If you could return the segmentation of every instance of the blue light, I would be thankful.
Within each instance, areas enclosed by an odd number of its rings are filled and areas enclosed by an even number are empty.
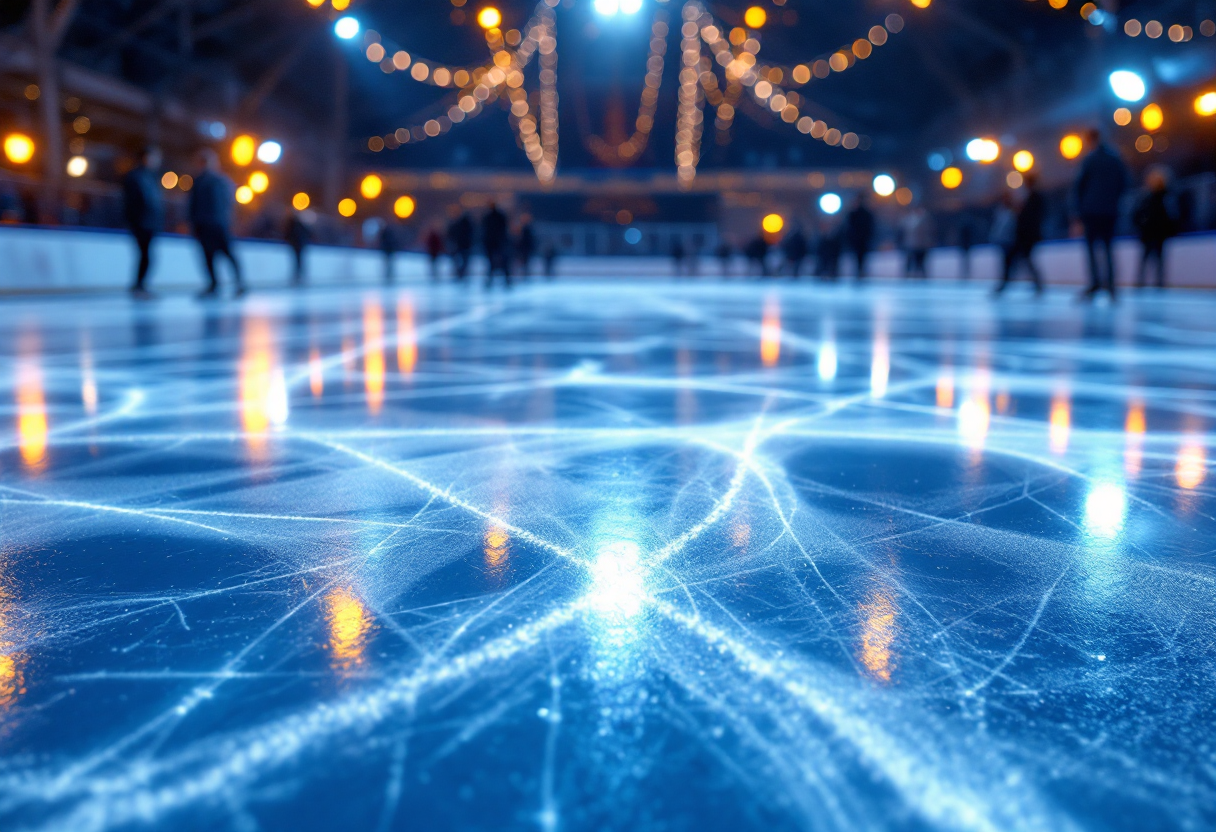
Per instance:
[[[928,166],[931,170],[940,171],[944,169],[952,160],[951,154],[947,151],[936,151],[928,155],[927,162]]]
[[[642,240],[642,234],[639,229],[631,227],[625,231],[624,238],[627,243],[631,245],[636,245]]]
[[[819,200],[819,207],[825,213],[831,215],[836,214],[841,208],[843,204],[841,197],[835,193],[830,192],[822,195]]]
[[[1117,97],[1125,101],[1132,102],[1140,101],[1146,94],[1146,86],[1142,77],[1134,72],[1126,70],[1119,70],[1111,73],[1109,77],[1109,82],[1112,90]]]
[[[336,35],[340,38],[349,40],[355,37],[360,32],[360,24],[356,18],[349,16],[345,16],[340,18],[335,22],[334,29]]]

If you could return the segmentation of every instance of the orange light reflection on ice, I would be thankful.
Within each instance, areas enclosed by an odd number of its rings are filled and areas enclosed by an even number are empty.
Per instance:
[[[418,359],[417,337],[415,327],[415,316],[412,301],[406,298],[401,298],[398,303],[397,310],[397,357],[398,371],[405,374],[411,374],[414,370]]]
[[[335,589],[325,597],[325,609],[329,630],[329,648],[332,653],[336,669],[348,670],[363,661],[368,638],[373,627],[373,620],[362,602],[350,588]]]
[[[1138,400],[1133,400],[1129,405],[1125,423],[1125,432],[1126,436],[1124,462],[1125,470],[1128,476],[1134,478],[1138,476],[1142,469],[1144,436],[1147,428],[1145,410],[1143,402]]]
[[[18,363],[17,376],[18,444],[20,453],[26,465],[34,469],[41,469],[45,462],[48,432],[48,427],[41,369],[36,360],[25,358]]]
[[[880,591],[873,591],[859,608],[863,617],[859,660],[870,676],[879,681],[886,683],[890,681],[894,666],[893,647],[898,631],[896,620],[898,612],[890,597]]]
[[[310,392],[314,398],[320,398],[324,390],[324,373],[320,350],[314,346],[310,351],[309,366]]]
[[[761,359],[764,367],[772,367],[776,365],[780,356],[782,332],[781,328],[780,307],[776,298],[771,297],[765,300],[761,329]]]
[[[954,378],[952,373],[946,372],[939,376],[936,386],[936,407],[944,409],[949,409],[953,408],[954,402]]]
[[[379,413],[383,404],[385,385],[385,361],[383,348],[384,334],[384,320],[382,307],[378,300],[370,300],[365,303],[363,312],[364,368],[365,391],[369,409],[374,415]]]
[[[484,554],[487,567],[493,572],[500,571],[506,564],[510,539],[509,535],[505,529],[495,523],[487,529],[484,536]]]
[[[1197,440],[1190,440],[1180,448],[1176,459],[1175,472],[1177,484],[1183,489],[1192,490],[1199,487],[1206,477],[1206,452],[1203,444]]]
[[[1069,443],[1071,421],[1070,404],[1067,394],[1059,393],[1052,400],[1049,418],[1049,445],[1052,452],[1058,455],[1065,454]]]
[[[890,369],[889,342],[888,337],[884,331],[880,331],[876,336],[873,345],[870,387],[870,393],[873,398],[883,398],[887,393]]]

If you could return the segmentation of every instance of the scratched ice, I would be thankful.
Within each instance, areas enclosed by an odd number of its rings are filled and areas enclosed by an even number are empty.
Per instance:
[[[137,306],[110,299],[7,300],[0,312],[4,349],[0,578],[0,827],[9,830],[228,829],[857,830],[1199,830],[1216,826],[1214,540],[1210,424],[1216,416],[1216,296],[1130,298],[1118,308],[1081,309],[1062,298],[991,305],[978,289],[642,285],[530,286],[508,296],[422,288],[373,294],[275,294],[211,308],[173,299]]]

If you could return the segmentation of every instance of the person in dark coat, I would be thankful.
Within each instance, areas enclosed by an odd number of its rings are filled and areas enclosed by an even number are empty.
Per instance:
[[[525,280],[529,276],[531,261],[535,253],[536,241],[534,230],[530,219],[525,218],[520,228],[516,243],[515,252],[520,268],[520,274]]]
[[[431,279],[437,281],[439,278],[439,259],[445,250],[445,246],[443,238],[437,229],[432,228],[428,231],[425,241],[426,252],[429,258]]]
[[[151,261],[150,252],[151,244],[157,232],[161,230],[163,217],[159,169],[162,160],[160,150],[150,146],[142,151],[139,164],[123,177],[122,187],[124,218],[139,250],[139,259],[135,278],[130,290],[133,296],[144,298],[151,296],[145,287]]]
[[[452,222],[448,229],[448,238],[451,245],[454,275],[457,280],[462,281],[467,277],[474,241],[474,228],[473,223],[467,212],[462,212],[458,218]]]
[[[1143,247],[1143,253],[1136,286],[1143,288],[1146,284],[1147,272],[1151,261],[1155,266],[1155,285],[1159,288],[1165,287],[1164,250],[1165,243],[1177,233],[1178,224],[1170,210],[1168,184],[1168,179],[1164,171],[1157,169],[1150,172],[1147,180],[1148,192],[1140,201],[1136,209],[1133,220]]]
[[[678,277],[684,274],[684,265],[686,254],[682,239],[678,236],[674,236],[672,242],[670,252],[673,263],[674,274]]]
[[[839,278],[839,267],[842,245],[842,231],[827,220],[820,224],[816,247],[816,274],[818,278],[834,281]]]
[[[719,262],[720,266],[721,274],[723,278],[729,277],[731,269],[731,262],[734,255],[734,251],[732,246],[729,241],[724,239],[720,241],[715,249],[715,255]]]
[[[868,207],[864,195],[859,195],[853,208],[846,217],[844,238],[856,260],[857,266],[857,277],[860,281],[866,277],[866,263],[872,246],[875,229],[875,217]]]
[[[215,261],[217,255],[223,254],[231,263],[237,297],[246,292],[239,263],[231,252],[230,226],[235,189],[233,183],[221,172],[218,154],[208,147],[199,154],[201,169],[190,192],[189,212],[194,234],[202,248],[210,284],[199,297],[213,297],[219,292]]]
[[[1128,179],[1127,168],[1117,153],[1101,141],[1101,133],[1095,129],[1088,132],[1089,144],[1094,147],[1084,161],[1074,187],[1073,197],[1075,210],[1084,228],[1090,268],[1090,284],[1081,297],[1088,300],[1103,290],[1108,292],[1113,301],[1116,296],[1116,280],[1113,241],[1118,219],[1119,203],[1127,187]],[[1104,262],[1099,264],[1100,252]]]
[[[1041,294],[1043,290],[1043,283],[1041,275],[1032,258],[1034,249],[1042,239],[1042,230],[1046,212],[1046,204],[1042,194],[1038,191],[1036,178],[1031,174],[1027,174],[1024,179],[1026,196],[1016,215],[1012,242],[1005,249],[1003,276],[1001,281],[994,291],[996,295],[1001,294],[1012,280],[1017,266],[1021,264],[1025,265],[1034,284],[1036,294]]]
[[[807,240],[800,227],[796,225],[782,242],[782,251],[784,256],[786,268],[794,279],[799,278],[802,265],[809,252]]]
[[[392,284],[395,280],[395,273],[394,264],[396,255],[401,248],[401,231],[393,221],[387,221],[381,231],[378,240],[380,250],[384,256],[384,274],[385,282]]]
[[[293,285],[302,285],[304,281],[304,251],[311,241],[312,235],[311,229],[302,216],[303,212],[294,210],[289,214],[285,235],[285,239],[293,252],[294,260],[294,271],[292,281]]]
[[[487,288],[493,285],[493,279],[496,272],[501,273],[507,287],[511,287],[511,280],[509,256],[509,227],[506,215],[492,202],[482,222],[482,243],[488,262],[487,280],[486,284]]]
[[[769,244],[763,236],[756,236],[744,247],[744,255],[748,262],[753,265],[758,277],[768,277],[768,271],[767,258],[769,250]]]

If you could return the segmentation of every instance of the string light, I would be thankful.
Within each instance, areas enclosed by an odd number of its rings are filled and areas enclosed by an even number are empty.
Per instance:
[[[502,16],[498,9],[494,7],[485,7],[478,13],[477,20],[478,24],[484,29],[493,29],[499,27],[502,21]]]
[[[587,147],[601,163],[610,165],[635,162],[647,145],[650,133],[653,128],[663,73],[666,48],[666,38],[669,32],[666,10],[657,9],[652,27],[647,62],[647,70],[633,134],[620,144],[613,145],[598,136],[591,136],[587,141]]]
[[[677,110],[675,159],[679,184],[686,187],[693,182],[699,160],[703,118],[701,108],[703,100],[700,78],[702,67],[700,28],[697,22],[704,12],[696,0],[688,0],[682,8],[681,47],[681,67],[679,75],[678,105]],[[708,71],[708,59],[704,70]]]
[[[367,174],[360,183],[360,192],[365,199],[372,200],[378,198],[382,192],[383,182],[381,178],[375,174]]]

